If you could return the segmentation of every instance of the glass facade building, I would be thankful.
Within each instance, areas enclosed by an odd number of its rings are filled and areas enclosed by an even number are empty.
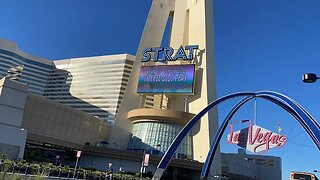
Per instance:
[[[183,127],[182,125],[166,123],[156,122],[143,122],[139,123],[135,123],[132,132],[132,137],[128,145],[128,150],[139,151],[147,151],[152,154],[161,155],[168,149],[170,145]],[[190,133],[189,135],[184,138],[184,139],[177,150],[174,158],[188,159],[192,159],[192,137]]]

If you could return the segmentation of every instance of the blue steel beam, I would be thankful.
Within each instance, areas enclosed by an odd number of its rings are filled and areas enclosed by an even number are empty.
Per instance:
[[[212,164],[213,158],[217,149],[222,136],[224,132],[227,127],[229,122],[238,109],[244,104],[253,98],[255,97],[253,96],[247,96],[237,103],[227,115],[226,117],[218,129],[210,148],[204,164],[203,168],[201,172],[201,178],[207,177],[209,170]]]

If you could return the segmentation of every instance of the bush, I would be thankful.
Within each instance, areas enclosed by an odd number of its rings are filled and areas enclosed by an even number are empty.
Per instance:
[[[1,159],[1,164],[2,162],[0,169],[1,173],[0,174],[0,180],[4,180],[7,173],[11,169],[13,165],[13,161],[8,159]]]
[[[57,176],[67,178],[65,177],[73,178],[74,168],[70,168],[69,166],[57,166],[51,163],[32,163],[28,164],[27,160],[21,160],[16,162],[12,160],[8,159],[3,155],[0,155],[0,159],[1,163],[0,168],[0,180],[4,180],[6,176],[7,172],[13,171],[13,167],[15,172],[19,172],[23,174],[26,172],[29,174],[37,175],[33,179],[37,180],[41,180],[50,174],[52,176],[59,177]],[[97,171],[95,167],[91,167],[84,169],[79,167],[76,174],[76,178],[89,179],[106,179],[106,177],[109,177],[109,172]],[[121,172],[112,174],[114,180],[135,180],[140,178],[140,172],[125,172]],[[147,173],[148,174],[143,174],[144,176],[143,180],[150,180],[152,175]],[[14,174],[11,179],[19,180],[23,178],[17,174]]]
[[[16,174],[15,173],[12,177],[12,180],[22,180],[22,177],[20,175]]]

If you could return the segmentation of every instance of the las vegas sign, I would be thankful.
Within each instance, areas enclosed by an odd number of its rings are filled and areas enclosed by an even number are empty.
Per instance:
[[[252,125],[251,120],[249,126],[249,127],[237,131],[233,131],[233,126],[231,123],[230,127],[230,131],[227,137],[227,142],[231,144],[235,144],[251,152],[258,154],[263,154],[267,153],[269,149],[274,148],[279,148],[283,147],[286,143],[286,135],[281,135],[277,133],[271,131],[267,129],[261,127],[257,125]]]

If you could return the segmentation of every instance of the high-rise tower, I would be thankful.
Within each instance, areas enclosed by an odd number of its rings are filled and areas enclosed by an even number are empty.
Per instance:
[[[153,140],[158,138],[161,133],[165,136],[169,136],[173,133],[182,128],[191,117],[200,111],[216,98],[215,63],[214,64],[213,4],[213,0],[153,0],[151,7],[144,29],[137,53],[132,72],[123,100],[116,118],[115,127],[112,128],[109,138],[110,146],[114,148],[122,148],[126,147],[125,142],[128,142],[132,131],[132,135],[128,149],[140,149],[142,143],[146,146],[141,148],[153,149],[161,151],[166,150],[167,143],[171,143],[173,139],[167,138],[161,138],[167,141],[158,141],[152,144]],[[146,93],[137,93],[140,69],[142,65],[160,65],[161,63],[153,61],[145,62],[140,62],[143,57],[142,51],[148,48],[160,47],[168,19],[172,19],[169,46],[176,51],[181,46],[194,45],[198,45],[198,49],[195,51],[194,58],[189,62],[181,60],[166,62],[167,65],[178,64],[189,64],[191,63],[195,65],[194,94]],[[217,110],[215,109],[204,116],[199,124],[190,133],[192,141],[189,145],[187,140],[185,140],[185,146],[192,146],[192,159],[204,162],[214,135],[218,126]],[[221,171],[220,155],[217,155],[213,163],[213,168],[210,174],[219,174]],[[182,154],[188,152],[188,147],[185,151],[181,150]],[[157,57],[153,53],[151,59]]]

